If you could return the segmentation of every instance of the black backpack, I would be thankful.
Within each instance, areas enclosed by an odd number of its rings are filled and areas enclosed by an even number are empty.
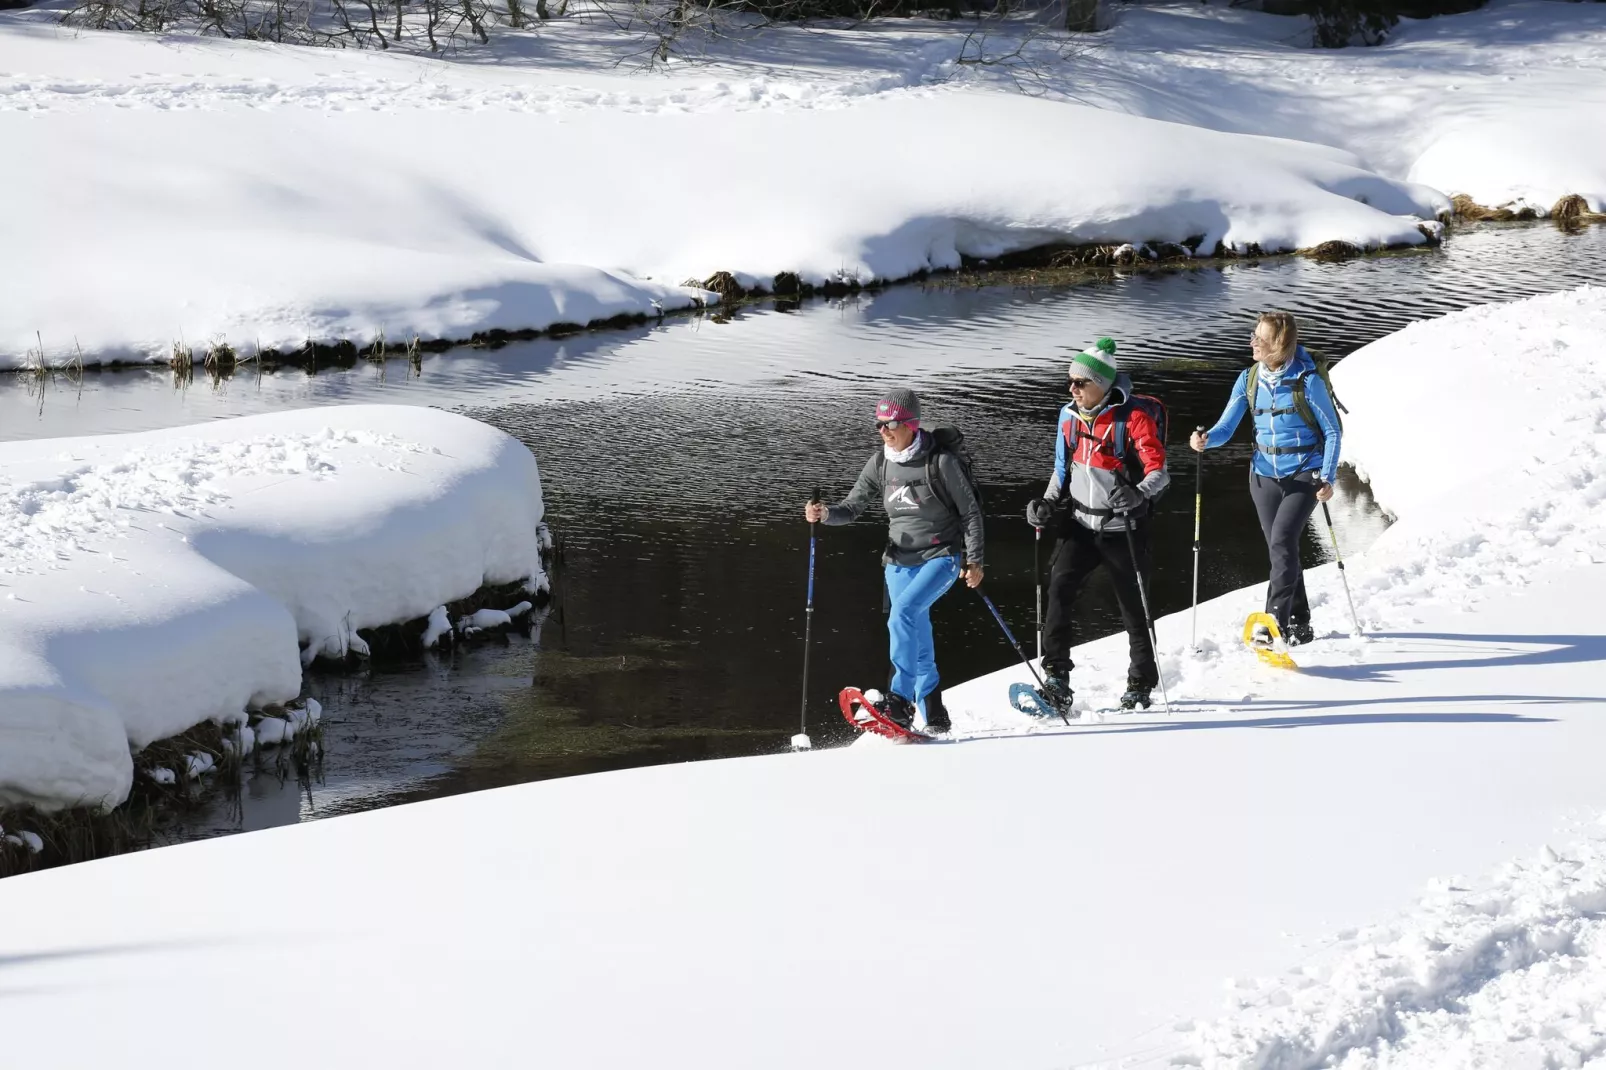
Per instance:
[[[953,497],[943,483],[938,462],[941,453],[950,453],[955,457],[978,505],[982,502],[981,494],[973,474],[974,458],[967,446],[963,432],[952,426],[938,426],[929,430],[932,440],[932,447],[926,459],[926,475],[928,484],[940,502],[951,512],[958,516],[960,512]],[[884,451],[878,454],[880,461],[880,478],[884,486],[886,461]]]

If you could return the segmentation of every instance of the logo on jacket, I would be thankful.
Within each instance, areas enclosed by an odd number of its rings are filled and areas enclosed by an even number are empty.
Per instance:
[[[888,493],[885,500],[886,507],[890,512],[894,506],[911,511],[919,511],[920,505],[910,485],[903,485]]]

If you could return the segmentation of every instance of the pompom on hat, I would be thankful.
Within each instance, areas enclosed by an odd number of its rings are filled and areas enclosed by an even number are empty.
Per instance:
[[[1106,336],[1073,358],[1068,371],[1068,378],[1085,378],[1093,381],[1106,391],[1112,386],[1119,374],[1115,342]]]

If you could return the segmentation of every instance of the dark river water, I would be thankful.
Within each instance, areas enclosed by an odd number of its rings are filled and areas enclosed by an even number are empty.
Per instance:
[[[235,415],[360,401],[432,405],[467,413],[519,436],[541,462],[549,524],[563,543],[556,598],[534,633],[381,672],[310,677],[309,689],[326,707],[327,754],[322,777],[300,783],[265,773],[248,778],[243,793],[185,822],[174,836],[203,836],[516,782],[644,764],[777,752],[797,730],[808,532],[800,507],[814,486],[840,497],[877,444],[869,413],[882,386],[902,383],[919,391],[928,421],[962,426],[976,456],[988,517],[988,591],[1029,644],[1034,600],[1032,533],[1021,512],[1051,474],[1054,427],[1070,355],[1103,334],[1117,339],[1123,368],[1170,407],[1173,487],[1158,510],[1152,590],[1158,614],[1190,603],[1194,456],[1183,444],[1188,428],[1215,421],[1233,377],[1245,366],[1256,312],[1275,307],[1296,312],[1306,344],[1335,359],[1410,322],[1471,305],[1606,281],[1606,227],[1568,236],[1545,226],[1489,227],[1459,234],[1437,252],[1328,264],[1292,260],[1116,277],[1056,288],[909,286],[787,310],[757,305],[732,316],[430,356],[415,376],[404,362],[309,374],[293,370],[177,389],[165,370],[90,373],[80,387],[58,380],[39,394],[20,380],[0,381],[0,440],[138,430]],[[842,685],[884,685],[887,668],[878,565],[884,522],[821,530],[808,727],[817,747],[847,740],[833,698]],[[1244,483],[1249,454],[1243,430],[1236,444],[1206,457],[1202,598],[1266,579],[1266,558]],[[940,667],[948,684],[1002,667],[1014,658],[977,599],[957,587],[934,611]],[[1334,500],[1345,551],[1360,551],[1386,526],[1362,487],[1349,480]],[[1113,595],[1098,581],[1078,610],[1079,640],[1119,629]],[[1324,559],[1327,538],[1307,531],[1307,562]]]

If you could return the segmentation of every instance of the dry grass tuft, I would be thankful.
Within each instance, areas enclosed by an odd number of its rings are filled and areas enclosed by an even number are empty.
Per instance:
[[[1456,217],[1463,220],[1476,222],[1500,218],[1500,213],[1478,204],[1468,195],[1457,193],[1452,198],[1452,203]]]
[[[1592,212],[1585,198],[1577,194],[1569,194],[1559,199],[1549,212],[1549,217],[1560,227],[1567,228],[1580,226],[1585,222],[1603,218],[1603,216]]]
[[[186,388],[193,379],[194,369],[194,350],[185,344],[182,339],[173,343],[169,359],[169,364],[173,374],[175,388]]]
[[[733,274],[727,271],[719,271],[714,274],[699,284],[703,289],[712,291],[720,295],[722,302],[730,302],[738,300],[746,296],[746,290],[739,283]]]
[[[1362,256],[1366,250],[1350,242],[1331,240],[1305,250],[1299,250],[1299,254],[1321,261],[1340,261]]]
[[[1539,213],[1530,206],[1525,205],[1514,210],[1506,206],[1491,208],[1479,204],[1465,194],[1457,194],[1452,197],[1455,214],[1459,219],[1471,222],[1500,222],[1529,221],[1539,218]]]

